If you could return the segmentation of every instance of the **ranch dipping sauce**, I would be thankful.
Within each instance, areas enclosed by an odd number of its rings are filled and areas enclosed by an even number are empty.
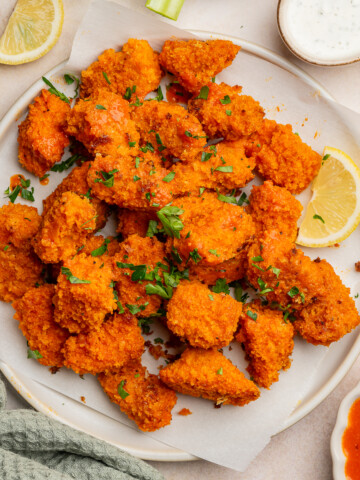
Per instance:
[[[360,57],[360,0],[282,0],[279,9],[279,21],[281,32],[289,46],[297,53],[310,61],[322,63],[333,63],[351,62]]]

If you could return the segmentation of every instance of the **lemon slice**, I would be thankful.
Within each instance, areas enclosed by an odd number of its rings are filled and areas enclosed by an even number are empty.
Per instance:
[[[300,227],[296,243],[304,246],[315,247],[322,247],[329,246],[342,241],[350,235],[360,222],[360,169],[348,155],[338,149],[330,147],[325,147],[322,165],[319,172],[312,185],[312,197],[307,207],[304,219]]]
[[[20,64],[29,62],[38,59],[47,53],[56,43],[60,35],[63,22],[63,9],[62,0],[18,0],[15,9],[10,17],[5,30],[0,40],[0,63],[9,64]]]

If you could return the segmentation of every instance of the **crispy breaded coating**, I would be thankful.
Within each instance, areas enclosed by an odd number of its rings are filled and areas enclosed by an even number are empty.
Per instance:
[[[236,205],[220,201],[215,193],[204,192],[202,196],[183,197],[175,200],[173,204],[184,211],[180,218],[184,226],[180,233],[180,239],[170,237],[169,242],[179,253],[184,262],[189,266],[194,263],[204,266],[214,266],[234,258],[255,233],[255,227],[250,215],[246,214],[243,208]]]
[[[79,247],[84,244],[87,237],[96,227],[96,211],[89,201],[86,197],[81,197],[75,193],[71,192],[65,192],[57,199],[54,202],[43,218],[42,223],[38,232],[31,242],[35,251],[44,263],[55,263],[68,258],[74,255]]]
[[[245,153],[244,140],[233,142],[221,142],[216,145],[210,147],[206,147],[203,152],[199,154],[195,160],[189,163],[178,162],[173,169],[175,176],[172,184],[176,193],[184,194],[189,192],[195,194],[199,194],[200,188],[204,188],[218,191],[224,193],[244,187],[250,181],[254,178],[253,171],[255,167],[255,162],[254,158],[248,158]]]
[[[235,338],[244,345],[247,358],[250,362],[247,370],[259,387],[269,388],[271,384],[278,381],[279,377],[279,371],[288,369],[291,364],[290,356],[293,350],[294,344],[294,329],[292,325],[289,321],[285,322],[283,316],[282,312],[273,310],[267,307],[261,306],[260,301],[245,304],[240,320],[241,330]],[[253,319],[247,314],[250,310]]]
[[[176,76],[182,86],[190,92],[197,93],[202,86],[210,82],[212,77],[214,77],[231,64],[241,47],[229,41],[217,39],[213,40],[203,41],[195,39],[185,41],[177,40],[167,40],[164,45],[159,57],[159,61],[163,68]]]
[[[267,301],[278,303],[283,308],[290,309],[301,310],[314,300],[318,296],[325,293],[324,278],[318,263],[314,262],[295,246],[288,237],[274,230],[267,230],[250,247],[248,253],[248,267],[247,276],[251,284],[256,288],[260,288],[260,291],[271,289],[266,294]]]
[[[206,143],[206,136],[198,119],[184,108],[182,106],[163,101],[153,101],[144,103],[142,106],[132,108],[131,116],[135,123],[140,136],[140,142],[143,147],[150,144],[150,151],[153,148],[159,152],[161,156],[167,159],[177,158],[186,161],[192,161],[202,150]]]
[[[158,267],[157,263],[164,264],[165,250],[165,246],[155,238],[143,238],[136,235],[131,235],[125,241],[120,244],[119,252],[114,257],[114,280],[116,280],[116,290],[120,301],[125,309],[127,304],[139,310],[135,315],[146,317],[157,312],[161,305],[162,301],[158,295],[150,295],[146,294],[146,286],[150,283],[156,283],[141,279],[132,280],[132,276],[135,275],[135,270],[130,267],[142,265],[146,265],[146,273],[150,273],[157,268],[158,274],[161,275],[163,269]]]
[[[28,290],[38,284],[43,284],[42,274],[44,266],[28,244],[24,247],[15,247],[10,244],[0,243],[0,301],[10,302],[22,297]]]
[[[228,345],[231,341],[237,328],[240,315],[242,311],[242,303],[239,303],[230,296],[223,293],[216,293],[212,291],[205,285],[198,281],[183,281],[178,286],[168,304],[167,309],[167,325],[169,329],[183,340],[187,341],[191,346],[205,349],[212,348],[220,348]]]
[[[54,203],[63,193],[68,191],[76,193],[81,196],[86,196],[96,211],[96,231],[104,227],[111,210],[108,205],[91,194],[91,190],[87,182],[87,177],[88,171],[91,165],[90,162],[85,162],[80,166],[76,167],[71,171],[48,197],[43,200],[43,217],[47,213]]]
[[[146,152],[135,158],[128,156],[107,156],[105,157],[97,156],[94,162],[91,162],[91,166],[88,173],[88,182],[93,195],[109,204],[114,204],[122,208],[125,208],[153,212],[164,206],[172,200],[172,184],[162,180],[170,173],[162,165],[161,159],[154,153]],[[110,176],[110,180],[106,179]]]
[[[92,96],[84,100],[79,100],[71,111],[67,117],[67,125],[66,130],[68,134],[74,137],[84,145],[88,151],[92,154],[100,153],[104,155],[111,154],[129,154],[137,148],[131,146],[133,142],[138,143],[139,139],[139,135],[133,122],[130,117],[128,102],[118,95],[105,89],[100,89],[92,94]]]
[[[196,264],[192,263],[189,269],[189,280],[199,280],[208,285],[215,285],[218,279],[226,279],[227,284],[228,283],[241,279],[245,276],[247,265],[247,249],[245,246],[237,255],[237,256],[231,259],[213,266],[204,266],[200,264]],[[181,270],[181,265],[179,267]]]
[[[15,204],[10,202],[6,205],[3,205],[0,209],[0,244],[11,244],[17,247],[26,247],[29,243],[30,239],[36,234],[40,226],[41,221],[41,217],[38,213],[36,208],[30,206],[19,204]]]
[[[295,242],[297,235],[297,222],[300,217],[303,208],[300,202],[284,188],[276,186],[270,181],[266,181],[260,186],[253,185],[249,199],[250,204],[247,210],[251,215],[256,225],[259,235],[262,231],[269,230],[278,230],[279,233],[288,237]]]
[[[293,133],[291,125],[284,125],[278,124],[274,121],[265,119],[262,127],[255,136],[258,140],[261,148],[256,157],[257,168],[259,172],[265,179],[270,180],[275,184],[285,188],[294,194],[298,194],[307,187],[317,174],[321,165],[321,156],[310,147],[302,141],[298,134]]]
[[[54,164],[60,160],[64,152],[65,147],[70,144],[68,136],[65,132],[66,118],[71,106],[54,95],[44,88],[38,97],[35,98],[34,103],[29,105],[29,112],[26,118],[19,126],[19,133],[18,137],[19,149],[18,155],[19,161],[24,168],[38,177],[42,177]]]
[[[116,232],[121,234],[124,239],[132,235],[136,234],[141,237],[145,237],[149,226],[149,221],[151,220],[159,222],[155,213],[130,210],[128,209],[118,209],[117,214],[117,220],[118,222]]]
[[[55,306],[55,321],[72,333],[88,332],[90,330],[99,330],[106,314],[111,314],[117,307],[116,301],[112,287],[113,273],[110,261],[103,257],[94,257],[80,253],[72,259],[65,260],[56,287],[53,301]]]
[[[195,97],[189,101],[188,106],[189,112],[197,117],[201,123],[206,134],[211,138],[215,138],[224,137],[225,140],[234,141],[238,140],[255,132],[261,128],[264,112],[259,103],[250,96],[244,95],[240,95],[241,87],[237,86],[230,86],[224,83],[219,84],[209,83],[207,99],[199,98]]]
[[[146,95],[157,88],[161,80],[163,74],[159,64],[158,54],[154,51],[146,40],[129,39],[120,52],[116,52],[112,49],[105,50],[98,58],[98,60],[91,64],[86,70],[82,71],[81,78],[80,96],[83,98],[91,95],[99,88],[105,88],[122,96],[126,94],[127,89],[130,89],[131,100],[135,101],[137,97],[142,101]]]
[[[337,341],[357,326],[360,322],[360,317],[353,299],[350,295],[350,289],[345,286],[332,267],[326,260],[321,260],[318,265],[324,277],[326,290],[325,294],[317,296],[310,305],[296,313],[296,320],[294,323],[295,330],[307,341],[315,345],[323,345],[327,346],[331,343]]]
[[[84,374],[88,373],[95,374],[106,371],[117,370],[131,361],[140,358],[144,349],[144,341],[141,335],[141,331],[137,324],[137,319],[127,312],[120,315],[116,314],[108,320],[103,323],[99,329],[73,336],[68,339],[64,347],[63,351],[65,358],[64,365],[79,374]]]
[[[120,245],[116,237],[105,237],[101,235],[90,235],[86,240],[84,244],[78,251],[87,255],[90,255],[94,257],[100,257],[104,256],[107,258],[115,255],[120,249]]]
[[[119,405],[122,412],[123,412],[138,425],[139,429],[151,432],[170,424],[172,417],[171,412],[177,401],[176,394],[159,380],[158,376],[148,373],[147,369],[138,362],[132,362],[116,373],[100,374],[98,377],[100,383],[105,392],[113,402]]]
[[[180,359],[169,365],[160,371],[160,378],[164,383],[178,392],[196,397],[200,397],[214,401],[217,405],[224,404],[230,404],[238,406],[242,406],[258,398],[260,394],[259,390],[255,384],[246,378],[240,370],[228,359],[221,353],[215,349],[204,350],[190,347],[185,350]]]
[[[67,331],[59,326],[54,320],[54,308],[52,302],[55,288],[54,285],[47,284],[36,288],[30,288],[23,297],[13,302],[13,306],[16,312],[14,318],[19,321],[19,327],[26,338],[30,349],[36,351],[40,354],[39,363],[46,366],[61,367],[64,365],[64,357],[62,351],[63,346],[69,335]]]

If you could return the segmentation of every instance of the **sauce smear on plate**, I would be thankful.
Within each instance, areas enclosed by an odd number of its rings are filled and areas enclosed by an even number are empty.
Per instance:
[[[344,432],[342,439],[342,445],[343,451],[346,457],[345,471],[346,479],[349,480],[360,480],[360,397],[352,404],[348,417],[348,424]]]

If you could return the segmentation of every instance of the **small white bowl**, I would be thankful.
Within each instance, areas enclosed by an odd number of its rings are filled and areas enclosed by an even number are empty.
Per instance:
[[[342,448],[342,439],[344,431],[348,424],[348,417],[350,409],[356,399],[360,398],[360,381],[354,389],[350,391],[342,401],[339,408],[336,423],[332,433],[330,445],[333,464],[333,476],[334,480],[346,480],[345,469],[346,458]]]
[[[298,0],[279,0],[277,10],[277,22],[280,35],[287,48],[296,56],[302,60],[315,65],[322,66],[333,66],[346,65],[360,61],[360,46],[357,41],[353,42],[356,47],[352,54],[347,46],[342,53],[335,53],[322,56],[320,54],[316,54],[315,49],[310,49],[309,45],[304,48],[303,35],[299,41],[299,33],[294,35],[294,29],[291,21],[289,21],[290,15],[294,13],[290,9],[294,7],[294,2]],[[306,23],[307,30],[309,33],[309,27],[314,29],[314,25],[310,26]],[[360,11],[360,7],[358,7],[359,11],[357,15]]]

